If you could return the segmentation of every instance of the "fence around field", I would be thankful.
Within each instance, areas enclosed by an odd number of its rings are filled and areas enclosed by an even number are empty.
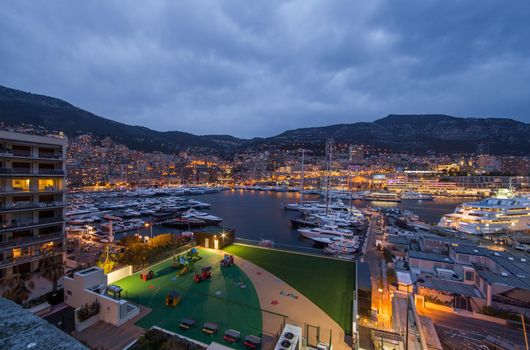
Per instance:
[[[133,265],[133,273],[146,269],[148,269],[153,266],[155,266],[177,255],[181,254],[186,251],[187,251],[196,246],[196,245],[192,243],[187,244],[179,247],[178,248],[170,249],[161,254],[157,255],[156,260],[149,261],[144,264],[140,265]]]
[[[268,247],[261,245],[261,241],[240,238],[236,238],[233,244],[236,245],[249,246],[262,249],[269,250],[273,250],[283,252],[312,256],[320,258],[324,258],[333,260],[346,261],[350,261],[354,262],[356,260],[350,259],[346,259],[338,257],[328,255],[324,254],[322,249],[315,248],[302,246],[277,243],[275,241],[273,247]]]

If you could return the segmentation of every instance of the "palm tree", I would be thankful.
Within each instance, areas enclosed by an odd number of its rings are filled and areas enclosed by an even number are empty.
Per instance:
[[[13,272],[13,276],[6,282],[7,288],[3,291],[2,296],[15,302],[19,304],[23,304],[29,297],[34,286],[33,281],[29,277],[29,275],[20,274],[18,271],[18,265],[16,265]]]
[[[52,282],[52,291],[54,294],[57,290],[58,281],[64,274],[64,267],[62,259],[57,259],[58,255],[52,255],[50,254],[40,261],[40,268],[39,266],[41,276],[48,280]]]

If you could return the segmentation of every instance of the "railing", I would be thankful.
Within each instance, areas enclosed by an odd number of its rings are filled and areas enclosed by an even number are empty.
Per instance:
[[[62,159],[63,157],[64,156],[60,153],[47,153],[39,152],[38,155],[39,158],[56,159]]]
[[[12,154],[13,156],[26,157],[30,157],[31,155],[31,151],[29,150],[12,150]]]
[[[0,249],[4,249],[8,248],[17,247],[35,244],[44,243],[64,238],[64,234],[61,232],[58,232],[50,234],[37,236],[22,237],[20,238],[15,238],[5,242],[0,242]]]
[[[39,174],[54,175],[64,175],[64,171],[61,169],[39,169],[38,172]]]
[[[33,156],[31,151],[23,150],[1,149],[0,150],[0,155],[8,156],[21,157],[31,157]],[[36,157],[40,158],[51,159],[62,159],[64,154],[60,153],[40,152],[39,152],[38,152]]]
[[[13,256],[8,256],[5,260],[1,261],[0,262],[0,268],[4,268],[10,266],[24,263],[42,259],[43,258],[48,256],[60,254],[62,252],[58,251],[51,253],[49,251],[45,254],[44,254],[39,251],[39,252],[33,255],[25,255],[15,258],[11,257]]]
[[[58,223],[64,221],[64,217],[52,217],[48,218],[40,218],[40,219],[36,221],[30,220],[26,221],[22,221],[12,220],[11,223],[3,223],[1,228],[5,230],[10,229],[33,226],[52,223]]]
[[[64,203],[60,201],[55,201],[57,202],[24,202],[14,203],[10,205],[0,205],[0,211],[20,210],[29,209],[50,208],[63,206],[65,205]]]
[[[39,188],[27,188],[15,187],[10,189],[5,187],[4,188],[0,188],[0,193],[19,193],[24,194],[28,193],[49,192],[62,192],[63,190],[57,187],[53,186],[47,186],[49,187]]]
[[[38,169],[36,174],[33,172],[31,168],[7,168],[4,167],[0,168],[0,174],[13,175],[64,175],[64,171],[61,169]]]

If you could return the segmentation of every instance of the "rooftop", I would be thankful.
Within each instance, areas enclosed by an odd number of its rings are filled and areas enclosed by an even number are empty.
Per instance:
[[[450,263],[454,263],[452,259],[447,256],[438,254],[419,251],[412,251],[412,250],[408,252],[408,254],[409,258],[413,258],[417,259],[428,260],[438,262]]]
[[[472,285],[442,279],[434,278],[430,278],[419,284],[424,287],[449,293],[454,294],[471,297],[482,297],[481,293]]]
[[[20,306],[13,302],[4,298],[0,298],[0,308],[2,311],[0,314],[0,348],[13,350],[24,349],[35,349],[44,350],[48,349],[83,350],[89,350],[87,348],[72,337],[65,333],[46,321],[34,315]]]

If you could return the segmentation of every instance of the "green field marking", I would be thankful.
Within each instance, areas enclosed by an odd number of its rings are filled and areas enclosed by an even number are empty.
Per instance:
[[[241,245],[232,245],[223,249],[228,253],[233,254],[249,261],[272,273],[290,285],[311,300],[340,325],[347,334],[351,334],[352,322],[352,312],[355,270],[355,266],[353,262],[299,254]]]

